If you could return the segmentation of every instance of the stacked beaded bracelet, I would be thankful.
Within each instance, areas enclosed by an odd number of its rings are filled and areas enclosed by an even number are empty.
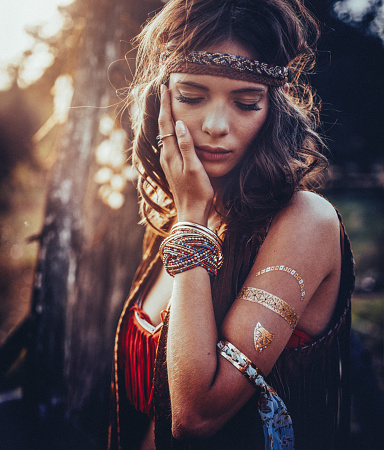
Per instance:
[[[172,276],[191,269],[198,266],[205,268],[211,276],[216,276],[218,269],[222,266],[223,260],[222,247],[222,243],[216,234],[209,229],[200,225],[190,222],[179,222],[172,227],[170,236],[161,243],[159,251],[166,271]]]

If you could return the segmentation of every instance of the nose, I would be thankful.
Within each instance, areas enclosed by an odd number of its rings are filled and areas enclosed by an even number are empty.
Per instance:
[[[202,126],[202,131],[208,134],[213,137],[223,136],[229,133],[229,118],[227,114],[223,105],[212,105],[208,110],[204,116]]]

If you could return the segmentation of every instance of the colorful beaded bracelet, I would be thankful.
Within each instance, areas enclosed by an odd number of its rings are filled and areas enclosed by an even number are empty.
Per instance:
[[[161,243],[159,252],[166,270],[171,276],[184,272],[198,266],[205,268],[211,276],[216,276],[218,269],[222,266],[223,260],[222,247],[222,243],[215,233],[207,228],[195,223],[187,222],[180,222],[172,227],[170,235]]]

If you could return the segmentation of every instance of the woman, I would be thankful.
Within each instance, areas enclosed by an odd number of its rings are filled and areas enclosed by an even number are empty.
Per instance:
[[[298,448],[306,449],[343,448],[348,430],[348,378],[350,297],[353,286],[353,269],[349,244],[337,213],[327,201],[308,190],[311,182],[327,163],[319,151],[323,143],[316,132],[317,116],[312,91],[300,81],[304,70],[310,68],[319,28],[299,0],[171,0],[146,26],[139,37],[137,73],[132,87],[134,144],[132,157],[138,169],[143,221],[147,226],[143,258],[119,323],[116,337],[113,393],[115,417],[110,429],[110,447],[151,449],[156,448]]]

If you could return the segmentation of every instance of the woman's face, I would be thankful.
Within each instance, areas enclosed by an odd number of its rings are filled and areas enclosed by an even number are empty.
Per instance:
[[[235,80],[218,76],[192,74],[174,73],[170,75],[169,87],[172,100],[172,114],[175,121],[182,120],[188,128],[192,136],[197,154],[210,178],[220,178],[229,173],[242,159],[249,145],[253,139],[260,131],[267,117],[269,107],[268,86],[263,84],[240,80]],[[218,52],[238,55],[248,57],[253,57],[240,46],[233,43],[225,43],[204,50],[211,52]]]

